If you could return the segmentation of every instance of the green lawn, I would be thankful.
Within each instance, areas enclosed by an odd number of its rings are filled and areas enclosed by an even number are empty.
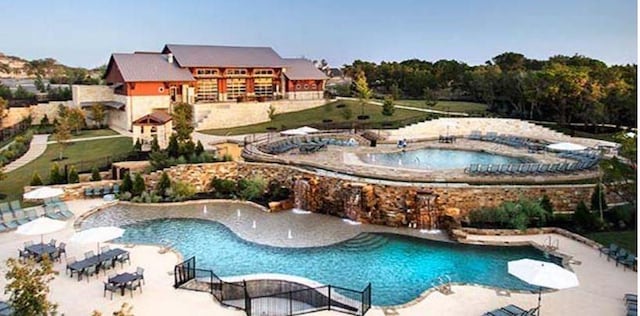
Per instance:
[[[72,139],[83,138],[93,137],[104,136],[118,135],[118,133],[117,132],[110,129],[97,129],[95,130],[82,130],[77,133],[72,133],[71,137]],[[54,140],[53,135],[49,135],[49,140]]]
[[[22,167],[6,174],[6,179],[0,181],[0,193],[6,195],[5,200],[11,200],[20,199],[23,192],[23,187],[29,185],[31,179],[34,172],[38,172],[43,182],[47,183],[50,168],[54,162],[51,161],[59,156],[59,144],[49,144],[44,154],[37,159]],[[65,164],[111,156],[126,154],[132,150],[132,140],[128,137],[119,138],[87,141],[72,143],[68,146],[64,152],[64,156],[69,158],[60,163]]]
[[[381,114],[382,107],[377,105],[369,104],[365,105],[364,113],[371,117],[367,120],[358,120],[357,116],[361,115],[361,107],[356,101],[340,100],[320,107],[296,112],[286,113],[276,115],[272,121],[263,123],[232,128],[206,130],[200,131],[207,134],[222,135],[232,135],[258,133],[262,133],[267,132],[267,128],[274,128],[281,130],[296,128],[307,125],[325,129],[332,128],[348,128],[353,123],[359,126],[365,125],[366,128],[394,128],[402,126],[426,119],[435,116],[432,114],[416,111],[400,109],[396,109],[393,116],[385,116]],[[352,113],[352,117],[348,120],[343,117],[343,113],[348,107]],[[323,120],[333,120],[329,123],[323,123]],[[345,106],[340,108],[341,104]]]
[[[623,231],[601,232],[588,234],[587,237],[596,241],[606,246],[612,243],[618,244],[619,246],[628,250],[637,255],[637,229],[632,231]]]
[[[556,124],[552,124],[536,123],[536,124],[544,126],[548,128],[568,135],[572,135],[572,132],[575,137],[579,137],[597,139],[608,141],[615,142],[614,136],[618,133],[600,133],[596,134],[578,130],[572,130],[568,127],[562,126]]]
[[[474,115],[480,115],[485,113],[487,109],[487,104],[461,101],[438,101],[435,106],[427,106],[424,100],[398,100],[394,103],[401,105],[409,106],[419,108],[429,109],[443,111],[458,112],[462,112]]]

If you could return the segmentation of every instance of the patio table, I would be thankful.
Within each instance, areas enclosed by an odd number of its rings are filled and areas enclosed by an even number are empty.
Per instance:
[[[67,266],[68,269],[78,272],[78,280],[81,280],[81,276],[83,271],[88,267],[96,265],[98,267],[97,271],[100,267],[99,266],[102,261],[110,259],[112,260],[116,260],[118,256],[128,253],[129,252],[122,249],[116,248],[117,249],[112,249],[106,252],[87,258],[83,260],[77,261]]]
[[[138,279],[140,276],[137,274],[133,273],[125,272],[108,279],[109,283],[118,287],[121,289],[121,296],[124,296],[125,288],[127,283],[131,282]]]
[[[50,258],[57,248],[54,246],[48,244],[40,243],[36,244],[25,247],[25,250],[32,254],[34,254],[37,259],[41,260],[45,254],[49,256]]]

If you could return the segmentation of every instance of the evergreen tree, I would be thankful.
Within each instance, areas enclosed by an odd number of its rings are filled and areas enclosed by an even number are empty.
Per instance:
[[[38,173],[34,171],[31,182],[30,183],[31,186],[39,186],[43,185],[43,183]]]
[[[50,170],[49,181],[50,184],[62,184],[64,181],[64,175],[61,174],[60,171],[59,165],[56,163],[54,163],[51,168]]]
[[[163,172],[156,186],[156,188],[157,194],[163,196],[163,197],[167,195],[165,191],[171,187],[171,182],[169,177],[167,173]]]
[[[145,191],[145,185],[144,180],[141,175],[140,173],[136,173],[134,177],[133,183],[132,185],[131,192],[132,196],[138,196],[141,194]]]
[[[603,185],[597,184],[599,185],[596,185],[593,192],[591,196],[591,210],[598,210],[596,211],[604,210],[602,211],[607,210],[608,206],[607,205],[606,199],[606,195],[602,186]]]
[[[154,136],[152,141],[151,144],[151,151],[152,153],[159,152],[160,150],[159,142],[158,141],[157,137]]]
[[[382,114],[386,116],[391,116],[393,115],[395,111],[395,107],[393,103],[393,99],[389,97],[385,97],[382,109]]]
[[[200,140],[198,140],[195,149],[195,154],[199,156],[200,155],[204,152],[204,148]]]
[[[96,166],[93,166],[91,170],[91,181],[101,181],[102,179],[99,170]]]
[[[79,181],[79,177],[75,167],[72,166],[69,171],[67,179],[67,183],[78,183]]]
[[[140,139],[138,138],[135,143],[133,147],[133,151],[137,153],[141,152],[142,150],[142,144]]]
[[[549,217],[552,216],[554,211],[553,206],[548,196],[545,194],[540,201],[540,206],[545,210]]]
[[[180,154],[180,149],[179,147],[177,134],[172,134],[169,140],[169,143],[167,147],[167,152],[170,157],[177,158]]]
[[[131,193],[133,185],[129,172],[126,172],[123,177],[120,190],[122,193],[127,192]]]

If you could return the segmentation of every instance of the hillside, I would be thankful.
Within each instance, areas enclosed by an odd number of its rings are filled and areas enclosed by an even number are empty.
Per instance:
[[[91,70],[79,67],[72,67],[61,64],[53,58],[38,59],[32,60],[27,60],[20,57],[6,55],[0,52],[0,78],[35,78],[39,74],[44,78],[51,79],[69,77],[73,77],[72,73],[86,73],[87,76],[93,78],[100,78],[102,73],[101,68],[91,69]]]

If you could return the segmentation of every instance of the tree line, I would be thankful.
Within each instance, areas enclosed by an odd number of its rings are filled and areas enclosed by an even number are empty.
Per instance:
[[[557,55],[544,60],[530,59],[519,53],[507,52],[494,57],[483,65],[473,66],[454,60],[439,60],[435,62],[413,59],[397,62],[386,62],[376,63],[359,60],[343,67],[344,74],[353,78],[361,71],[365,74],[369,85],[377,96],[390,96],[396,99],[442,99],[472,101],[486,103],[489,111],[499,116],[538,120],[556,121],[561,124],[578,123],[595,124],[606,123],[618,125],[636,126],[637,90],[637,65],[607,65],[601,61],[580,55],[568,56]]]

